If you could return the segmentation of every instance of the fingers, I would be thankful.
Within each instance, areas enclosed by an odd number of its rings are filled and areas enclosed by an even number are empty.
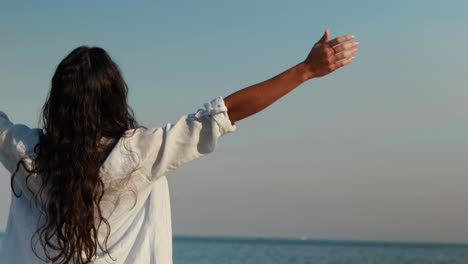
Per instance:
[[[344,42],[348,41],[353,39],[354,37],[353,35],[349,34],[350,35],[341,36],[327,42],[328,45],[332,47]]]
[[[335,56],[335,60],[338,61],[346,58],[356,53],[358,50],[357,48],[353,48],[353,49],[348,50],[338,54]]]
[[[345,50],[356,47],[360,44],[356,41],[352,41],[354,42],[348,42],[340,45],[333,48],[337,54],[338,53],[339,53]]]
[[[341,36],[329,41],[329,31],[327,28],[320,39],[314,46],[304,61],[305,64],[310,66],[311,75],[315,77],[322,77],[350,63],[354,60],[354,54],[358,51],[357,46],[360,44],[356,41],[349,41],[355,38],[352,34]]]
[[[322,37],[318,42],[319,43],[320,43],[324,44],[328,42],[329,36],[329,31],[330,30],[326,29],[323,36]]]
[[[336,63],[331,66],[332,71],[333,71],[346,65],[350,63],[354,60],[355,57],[353,56],[351,57],[350,57],[346,59],[340,61]]]

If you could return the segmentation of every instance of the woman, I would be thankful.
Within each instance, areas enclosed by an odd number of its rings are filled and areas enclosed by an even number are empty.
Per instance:
[[[172,263],[172,240],[169,197],[166,174],[188,162],[214,151],[219,137],[236,130],[234,123],[262,110],[307,80],[326,75],[350,63],[357,50],[352,34],[329,40],[329,30],[323,36],[313,47],[305,60],[271,79],[238,91],[225,98],[217,97],[194,113],[183,116],[175,123],[159,128],[148,129],[138,125],[127,102],[127,87],[117,66],[103,49],[82,46],[75,49],[59,64],[52,79],[52,86],[42,113],[43,129],[33,129],[21,124],[13,124],[4,113],[0,111],[0,161],[12,174],[11,180],[12,196],[9,217],[0,260],[7,263]]]

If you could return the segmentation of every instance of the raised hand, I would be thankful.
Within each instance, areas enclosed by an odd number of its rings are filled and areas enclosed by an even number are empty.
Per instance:
[[[304,62],[309,73],[310,78],[319,77],[326,75],[350,63],[355,58],[352,55],[358,51],[357,47],[359,43],[355,41],[347,42],[355,38],[353,35],[349,35],[341,36],[331,40],[329,40],[329,31],[327,28],[324,34],[320,40],[314,45]]]
[[[308,55],[306,60],[267,80],[245,88],[238,91],[228,96],[224,100],[225,104],[229,112],[229,117],[232,123],[241,120],[262,110],[297,87],[304,82],[315,77],[320,77],[330,73],[339,68],[350,63],[353,59],[352,55],[356,53],[358,42],[348,42],[355,37],[351,35],[347,35],[339,37],[329,41],[329,32],[327,29],[323,36],[314,46]]]

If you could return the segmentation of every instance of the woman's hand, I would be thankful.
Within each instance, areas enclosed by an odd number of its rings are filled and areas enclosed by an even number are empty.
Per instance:
[[[326,30],[324,35],[314,46],[310,52],[306,60],[267,80],[240,90],[230,95],[224,99],[225,104],[228,109],[230,119],[232,123],[241,120],[262,110],[288,93],[304,82],[311,78],[324,76],[345,65],[350,63],[354,57],[349,57],[357,52],[357,42],[347,42],[355,37],[351,35],[347,35],[328,41],[330,31]]]
[[[353,39],[354,35],[347,35],[339,37],[329,41],[329,30],[327,29],[322,37],[314,46],[303,63],[308,73],[308,78],[321,77],[330,73],[341,67],[342,67],[350,63],[355,58],[352,55],[358,51],[357,47],[359,43],[355,41],[346,42]]]

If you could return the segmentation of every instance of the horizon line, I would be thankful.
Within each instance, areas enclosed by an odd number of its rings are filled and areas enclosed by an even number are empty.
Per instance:
[[[300,237],[285,237],[263,236],[245,236],[223,235],[201,235],[179,234],[173,234],[173,240],[183,242],[195,242],[218,243],[253,243],[276,244],[295,244],[310,245],[315,244],[330,245],[353,246],[392,246],[396,247],[400,246],[409,247],[438,247],[442,246],[453,247],[468,247],[468,242],[432,241],[402,240],[386,240],[366,239],[330,238],[311,238],[306,236]],[[0,230],[0,238],[4,237],[4,230]]]
[[[468,247],[468,241],[464,242],[442,241],[428,241],[406,240],[390,240],[368,239],[331,238],[314,238],[305,236],[303,237],[285,237],[263,236],[244,236],[222,235],[201,235],[179,234],[173,234],[173,239],[180,241],[193,241],[216,242],[232,242],[234,241],[250,243],[260,242],[267,243],[279,243],[277,244],[285,243],[308,244],[326,244],[355,245],[372,245],[399,246],[403,245],[408,246],[421,246],[428,247],[433,246]]]

